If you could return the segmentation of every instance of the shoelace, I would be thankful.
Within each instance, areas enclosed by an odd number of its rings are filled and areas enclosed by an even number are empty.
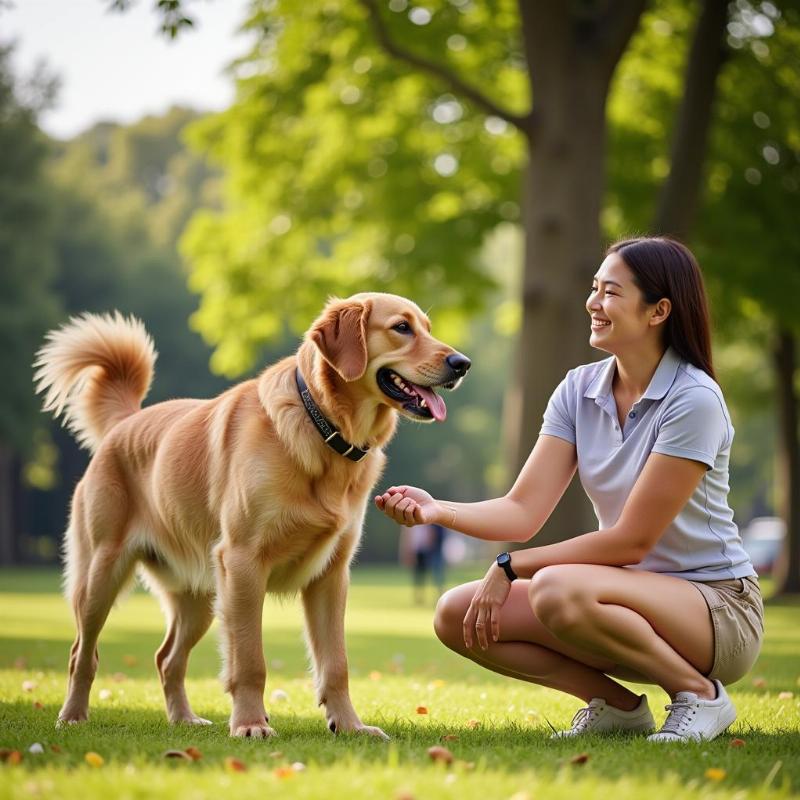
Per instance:
[[[665,709],[670,712],[660,732],[663,733],[672,733],[680,736],[688,726],[695,713],[696,704],[691,702],[676,702],[665,706]]]
[[[581,708],[577,711],[574,716],[571,723],[570,731],[580,732],[584,731],[595,718],[597,716],[598,710],[594,705]]]

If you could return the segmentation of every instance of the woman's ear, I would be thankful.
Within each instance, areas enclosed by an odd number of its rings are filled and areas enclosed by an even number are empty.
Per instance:
[[[322,356],[346,382],[360,379],[366,370],[368,359],[366,336],[366,325],[370,309],[369,303],[333,299],[328,305],[309,331],[309,338],[317,347]]]
[[[649,323],[652,326],[663,324],[669,316],[671,312],[672,304],[668,298],[662,298],[655,304]]]

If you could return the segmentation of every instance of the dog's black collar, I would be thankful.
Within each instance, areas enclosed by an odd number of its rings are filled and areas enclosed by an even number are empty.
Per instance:
[[[297,386],[306,411],[323,438],[326,444],[338,453],[353,461],[358,462],[366,456],[369,448],[360,449],[346,441],[341,435],[339,431],[334,428],[323,414],[313,399],[306,383],[298,368],[296,368],[295,373]]]

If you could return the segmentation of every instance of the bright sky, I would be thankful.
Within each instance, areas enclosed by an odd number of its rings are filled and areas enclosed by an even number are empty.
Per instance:
[[[131,122],[149,113],[159,113],[178,103],[204,110],[224,108],[233,99],[233,79],[223,74],[227,64],[247,49],[248,37],[235,33],[247,13],[248,0],[207,0],[188,4],[189,14],[195,18],[195,28],[187,28],[174,42],[158,33],[159,19],[153,9],[156,0],[139,0],[124,14],[108,12],[108,0],[0,0],[0,43],[17,42],[13,62],[17,76],[28,76],[37,62],[43,60],[62,80],[56,108],[42,115],[39,122],[47,133],[59,138],[70,138],[100,119]]]

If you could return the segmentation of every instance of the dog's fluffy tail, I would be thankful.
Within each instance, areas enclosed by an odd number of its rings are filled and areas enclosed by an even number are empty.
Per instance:
[[[118,311],[107,315],[85,314],[72,318],[60,328],[49,333],[45,344],[37,353],[35,378],[37,392],[44,394],[44,410],[53,412],[56,418],[63,414],[63,421],[74,434],[80,444],[94,452],[104,436],[116,423],[139,410],[150,387],[157,352],[141,321],[133,317],[123,317]]]

